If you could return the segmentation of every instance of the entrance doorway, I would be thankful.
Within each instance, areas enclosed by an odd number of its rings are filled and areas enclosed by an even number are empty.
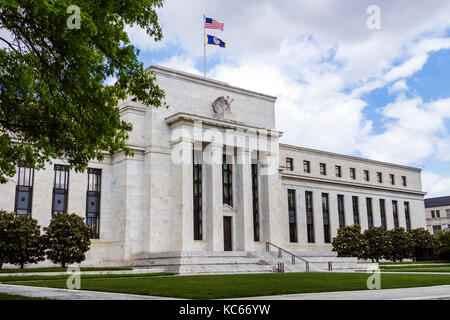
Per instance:
[[[226,216],[223,217],[224,237],[224,251],[232,251],[232,217]]]

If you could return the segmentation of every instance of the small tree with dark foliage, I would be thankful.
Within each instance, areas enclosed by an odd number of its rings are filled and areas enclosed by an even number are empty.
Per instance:
[[[407,232],[406,233],[404,228],[397,228],[387,231],[390,243],[385,258],[394,261],[400,261],[411,256],[412,249],[414,244]]]
[[[47,257],[54,263],[66,267],[67,264],[78,263],[82,262],[85,258],[85,252],[89,251],[90,243],[90,229],[85,223],[83,218],[75,214],[60,213],[54,217],[48,227],[44,228],[46,235],[45,235],[47,250]]]
[[[14,214],[0,209],[0,270],[4,263],[9,263],[16,244],[14,240],[15,220],[14,222],[15,217]]]
[[[437,234],[438,248],[438,255],[439,259],[444,260],[450,261],[450,232],[447,228],[447,230],[443,230]]]
[[[14,226],[12,232],[14,238],[13,251],[10,259],[10,263],[18,265],[22,270],[25,265],[39,262],[45,260],[45,250],[43,238],[40,231],[40,227],[35,219],[32,219],[26,216],[19,216],[14,218]]]
[[[361,227],[358,225],[354,225],[352,226],[344,226],[339,228],[337,232],[337,236],[332,240],[333,251],[338,251],[338,256],[343,257],[360,257],[362,253],[364,245],[363,237],[361,233]]]
[[[411,229],[407,231],[407,233],[410,238],[412,242],[412,249],[410,255],[411,259],[415,257],[416,251],[415,253],[416,248],[425,247],[433,247],[437,249],[438,245],[437,240],[437,238],[427,230],[423,228],[417,228],[415,229]]]
[[[388,253],[389,246],[390,242],[389,237],[386,230],[382,227],[370,227],[369,229],[365,230],[363,234],[364,248],[362,258],[370,259],[374,262],[379,262],[379,260],[385,257]]]

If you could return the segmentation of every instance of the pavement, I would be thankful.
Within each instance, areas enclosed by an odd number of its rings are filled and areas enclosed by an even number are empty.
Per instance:
[[[331,292],[295,294],[271,296],[249,297],[243,299],[256,300],[433,300],[437,299],[441,300],[450,300],[450,285],[442,285],[444,286],[420,287],[411,288],[389,289],[371,290],[351,291]]]
[[[172,300],[175,298],[170,298],[154,296],[142,295],[128,294],[104,292],[97,291],[75,290],[51,288],[37,287],[14,285],[0,284],[0,293],[36,298],[45,298],[57,300]]]

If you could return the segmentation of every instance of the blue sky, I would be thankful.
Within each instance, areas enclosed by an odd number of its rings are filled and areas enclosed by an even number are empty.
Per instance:
[[[297,0],[279,2],[266,0],[230,1],[186,0],[182,2],[167,1],[160,14],[164,37],[161,42],[155,43],[139,28],[130,26],[128,33],[133,44],[141,50],[140,58],[145,66],[160,64],[196,74],[203,74],[203,38],[202,17],[203,13],[225,24],[224,31],[206,30],[227,43],[225,50],[212,45],[207,47],[208,76],[231,84],[277,96],[276,109],[277,128],[284,132],[283,142],[423,168],[423,189],[431,196],[450,195],[450,77],[450,2],[446,0],[413,1],[359,0],[334,1],[330,0]],[[375,16],[366,10],[372,4],[379,8],[379,29],[368,29],[367,21]]]

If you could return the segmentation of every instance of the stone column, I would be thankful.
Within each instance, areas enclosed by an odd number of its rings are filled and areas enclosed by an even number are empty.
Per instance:
[[[276,153],[260,152],[261,158],[261,171],[261,208],[261,240],[265,242],[272,242],[273,244],[282,246],[285,244],[289,243],[287,193],[281,194],[281,182],[278,170],[279,155]],[[277,214],[282,210],[283,210],[281,215]],[[284,205],[280,202],[280,201],[284,201]],[[286,217],[285,219],[279,218],[280,217]]]
[[[398,209],[399,227],[400,227],[404,228],[406,231],[406,223],[405,210],[404,201],[402,200],[398,200]],[[445,210],[444,213],[445,215]],[[442,212],[441,215],[442,217]]]
[[[307,234],[307,229],[306,210],[305,193],[305,189],[302,187],[297,187],[296,190],[296,197],[297,215],[298,243],[301,244],[306,244],[308,243]]]
[[[322,194],[321,190],[314,190],[313,193],[313,209],[314,227],[315,239],[315,243],[319,244],[323,244],[324,242],[324,230],[323,219],[322,198]]]
[[[334,192],[328,192],[329,202],[329,213],[330,231],[331,239],[330,237],[331,242],[333,238],[336,237],[338,228],[339,228],[339,219],[338,202],[337,197],[338,193]]]
[[[386,209],[386,213],[387,229],[393,229],[394,227],[393,208],[392,202],[392,198],[385,198]]]
[[[366,198],[368,198],[364,195],[360,195],[359,198],[359,206],[360,218],[360,222],[361,230],[364,231],[368,229],[368,224],[367,205]]]
[[[236,185],[237,189],[235,193],[236,197],[236,236],[236,250],[241,251],[250,251],[254,250],[253,223],[253,207],[252,184],[251,157],[251,152],[243,148],[237,148],[237,159],[235,167],[236,169]]]
[[[193,162],[192,164],[193,156],[193,143],[187,140],[183,140],[173,145],[173,147],[175,152],[178,156],[176,160],[174,174],[173,186],[176,192],[174,193],[175,197],[179,199],[178,214],[177,213],[178,219],[181,223],[178,230],[182,233],[181,238],[181,247],[183,251],[189,250],[193,240]]]
[[[223,200],[222,177],[222,167],[223,145],[214,143],[210,143],[204,150],[204,157],[205,161],[204,165],[205,173],[205,210],[204,214],[205,224],[204,230],[208,250],[213,251],[224,251],[223,224]]]
[[[352,194],[344,194],[344,200],[345,220],[345,225],[348,226],[354,225],[353,205]]]

